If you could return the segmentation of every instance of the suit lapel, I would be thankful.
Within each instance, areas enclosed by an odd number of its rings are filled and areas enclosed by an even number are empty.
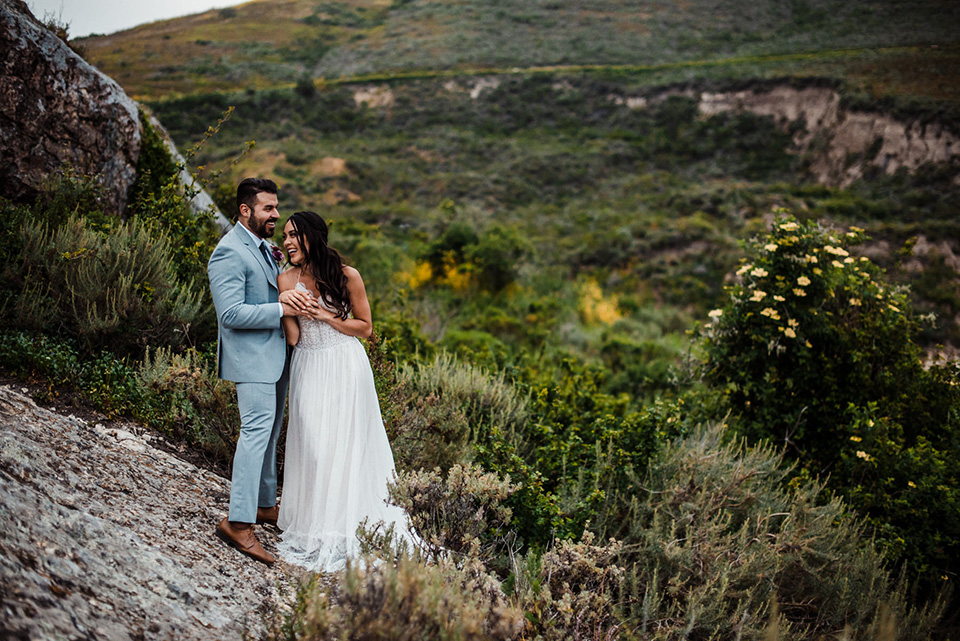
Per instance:
[[[248,233],[244,230],[237,229],[236,227],[242,225],[237,221],[234,231],[240,241],[250,252],[256,262],[261,268],[268,282],[274,289],[279,289],[276,280],[277,274],[273,271],[272,266],[268,267],[265,262],[264,257],[258,245],[254,244],[253,240]]]

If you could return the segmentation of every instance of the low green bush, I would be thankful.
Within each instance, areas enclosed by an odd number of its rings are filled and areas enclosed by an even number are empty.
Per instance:
[[[849,639],[875,639],[882,624],[893,618],[899,630],[897,639],[928,639],[945,606],[941,599],[921,608],[910,605],[905,582],[890,577],[881,554],[866,535],[863,524],[849,514],[839,499],[824,494],[821,483],[798,483],[793,490],[784,486],[791,469],[769,445],[749,449],[743,442],[722,443],[725,425],[704,428],[667,447],[652,461],[647,474],[638,480],[624,527],[617,532],[624,546],[615,563],[626,570],[617,599],[625,625],[644,639],[703,638],[768,638],[774,632],[784,639],[816,639],[840,634]]]
[[[389,488],[390,502],[401,507],[408,513],[412,527],[418,537],[417,546],[422,554],[431,560],[450,559],[462,564],[467,559],[489,559],[496,547],[498,537],[503,537],[511,516],[511,510],[503,504],[505,499],[518,488],[507,478],[501,478],[480,468],[454,465],[443,476],[438,470],[430,471],[421,470],[401,473]]]
[[[402,558],[393,563],[384,563],[373,556],[350,563],[339,581],[330,586],[324,586],[318,581],[307,582],[299,592],[297,605],[291,618],[277,620],[267,639],[278,641],[360,639],[391,641],[488,641],[492,639],[514,639],[523,626],[522,613],[506,599],[495,579],[477,568],[462,568],[445,561],[426,565],[410,558]]]
[[[213,456],[222,465],[232,458],[239,433],[240,421],[234,384],[218,378],[213,357],[201,353],[192,348],[178,354],[167,347],[148,352],[139,365],[136,375],[138,382],[149,394],[148,402],[138,409],[136,414],[139,419],[167,434],[197,446]]]
[[[152,234],[137,222],[120,223],[108,233],[99,231],[83,217],[72,217],[56,225],[26,221],[21,230],[24,237],[22,255],[18,261],[20,294],[11,311],[13,325],[24,329],[53,332],[75,339],[85,352],[94,353],[107,344],[119,354],[140,354],[150,345],[180,344],[201,311],[199,295],[179,282],[171,269],[169,244],[164,236]]]

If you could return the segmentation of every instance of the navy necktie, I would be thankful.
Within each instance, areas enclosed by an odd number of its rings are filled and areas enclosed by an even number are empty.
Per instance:
[[[273,258],[267,249],[265,243],[260,243],[259,247],[261,252],[265,259],[270,270],[273,271],[274,262]]]

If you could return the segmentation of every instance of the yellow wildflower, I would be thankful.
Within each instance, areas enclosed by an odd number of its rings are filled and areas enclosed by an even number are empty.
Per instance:
[[[867,461],[871,460],[872,457],[867,453],[863,451],[857,451],[856,454],[857,457],[863,459]]]
[[[737,276],[738,275],[742,275],[747,272],[754,267],[750,264],[746,264],[736,271]]]
[[[784,335],[790,338],[794,338],[797,336],[796,335],[795,331],[791,328],[785,328],[787,329],[783,330]]]
[[[760,278],[767,276],[769,274],[765,269],[757,267],[759,268],[754,269],[750,272],[752,276]]]
[[[785,301],[785,298],[783,296],[779,295],[774,295],[773,298],[776,301],[781,302]]]
[[[773,243],[766,244],[763,248],[767,251],[772,252],[777,250],[778,249],[778,245]]]
[[[847,264],[849,264],[855,262],[855,259],[852,257],[846,257],[843,262]]]
[[[770,318],[774,320],[779,320],[780,318],[779,313],[774,309],[769,307],[764,309],[759,313]]]
[[[806,347],[808,348],[812,348],[813,346],[808,339],[805,343]]]
[[[916,484],[912,481],[908,481],[908,486],[912,488],[916,488]]]
[[[855,442],[861,442],[862,440],[862,438],[858,436],[850,436],[850,439],[848,440]]]
[[[836,260],[833,260],[831,264],[835,267],[839,268],[843,268],[843,263],[840,262]]]
[[[816,275],[818,275],[822,274],[822,270],[818,267],[813,269],[813,273]]]
[[[795,319],[789,319],[788,323],[791,327],[795,328],[799,326],[799,322]]]
[[[797,279],[798,284],[802,286],[807,286],[811,283],[810,279],[805,276],[802,276]]]
[[[860,299],[856,298],[851,298],[849,302],[850,305],[855,306],[861,306],[861,302]]]
[[[861,233],[865,231],[866,230],[857,226],[851,226],[850,229],[852,232],[856,232]]]
[[[839,256],[847,256],[849,255],[847,251],[840,247],[836,247],[828,245],[823,248],[826,252]]]
[[[793,291],[794,294],[799,297],[805,297],[807,294],[805,290],[798,288],[794,288]]]
[[[712,318],[717,318],[721,317],[723,313],[723,309],[714,309],[708,313],[708,316]]]
[[[779,226],[781,230],[788,231],[792,231],[798,229],[799,225],[793,221],[784,223]]]
[[[760,302],[763,298],[767,296],[766,292],[760,290],[756,290],[751,297],[750,300],[754,302]]]

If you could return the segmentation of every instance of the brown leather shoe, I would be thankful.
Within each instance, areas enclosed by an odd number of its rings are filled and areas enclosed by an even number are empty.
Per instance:
[[[279,512],[279,505],[268,508],[257,508],[256,523],[260,525],[265,524],[277,527],[277,523]]]
[[[234,527],[226,517],[218,525],[214,534],[228,545],[235,548],[243,554],[268,565],[275,563],[275,558],[262,547],[254,535],[253,527],[241,528]]]

